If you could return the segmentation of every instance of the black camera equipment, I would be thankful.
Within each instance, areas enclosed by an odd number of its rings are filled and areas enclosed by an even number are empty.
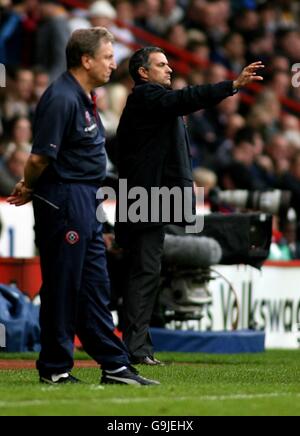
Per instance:
[[[241,264],[250,265],[259,269],[268,257],[272,238],[272,216],[268,214],[252,213],[248,214],[232,214],[228,215],[214,214],[206,216],[203,233],[187,236],[182,228],[175,226],[168,226],[162,267],[160,297],[160,308],[156,313],[160,312],[166,324],[171,321],[201,320],[204,307],[212,302],[212,296],[209,290],[209,282],[219,278],[219,274],[211,268],[218,264],[230,265]],[[232,327],[237,328],[238,318]],[[231,291],[235,294],[233,287],[229,283]]]

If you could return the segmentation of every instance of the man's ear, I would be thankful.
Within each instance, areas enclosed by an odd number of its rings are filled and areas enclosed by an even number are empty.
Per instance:
[[[86,70],[90,70],[91,57],[87,55],[83,55],[81,59],[82,63],[82,65]]]
[[[149,75],[148,70],[144,67],[140,67],[138,71],[140,76],[143,80],[147,80],[149,79]]]

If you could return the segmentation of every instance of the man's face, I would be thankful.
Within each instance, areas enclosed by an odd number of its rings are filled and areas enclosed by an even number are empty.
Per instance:
[[[89,76],[93,84],[94,88],[104,85],[109,82],[112,73],[117,67],[114,57],[114,53],[113,44],[110,42],[105,42],[104,40],[93,58],[90,58],[89,65]]]
[[[147,81],[147,82],[159,84],[165,87],[171,87],[171,80],[172,70],[169,65],[168,61],[166,57],[163,53],[152,53],[149,58],[149,66],[147,69],[143,68],[141,69],[140,73],[143,79]]]
[[[34,86],[34,76],[32,72],[28,70],[24,70],[19,72],[17,77],[16,84],[16,88],[18,92],[21,99],[26,101],[30,99],[32,95]]]
[[[0,0],[0,6],[1,8],[5,8],[11,6],[11,0]]]

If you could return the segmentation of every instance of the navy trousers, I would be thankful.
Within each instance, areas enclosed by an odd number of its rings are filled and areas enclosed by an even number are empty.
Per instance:
[[[41,312],[40,316],[41,334],[41,351],[37,366],[40,374],[46,375],[71,371],[73,364],[73,345],[75,334],[79,337],[86,352],[105,369],[112,369],[129,364],[128,352],[124,344],[115,336],[112,316],[108,307],[110,303],[110,284],[107,270],[105,245],[102,236],[102,226],[98,222],[96,216],[97,201],[96,197],[97,187],[83,184],[52,183],[43,185],[35,191],[33,203],[34,207],[36,242],[40,252],[43,283],[41,290]]]

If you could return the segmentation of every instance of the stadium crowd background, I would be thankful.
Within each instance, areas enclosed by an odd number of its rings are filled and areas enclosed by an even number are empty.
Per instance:
[[[171,52],[171,63],[175,68],[173,85],[175,89],[194,84],[215,83],[237,75],[248,62],[262,60],[266,66],[264,86],[258,92],[246,91],[228,99],[212,110],[201,111],[186,118],[191,137],[195,182],[204,188],[208,199],[210,190],[218,186],[223,189],[267,190],[277,188],[293,191],[292,206],[300,218],[300,89],[293,66],[300,60],[300,2],[292,0],[145,0],[86,1],[81,2],[86,8],[72,7],[72,0],[58,1],[27,0],[23,1],[0,0],[0,62],[7,67],[7,87],[0,89],[0,198],[9,195],[17,180],[22,177],[25,163],[30,152],[32,137],[32,123],[37,102],[46,88],[65,68],[65,47],[72,30],[93,26],[107,26],[117,38],[116,53],[118,68],[110,85],[98,90],[98,106],[107,134],[107,151],[109,158],[109,171],[114,172],[116,131],[122,110],[133,84],[128,74],[128,59],[134,49],[147,44],[132,27],[148,32],[154,37],[160,37],[175,50],[198,59],[199,63],[191,68],[182,68],[182,64],[176,64]],[[294,218],[275,226],[274,237],[282,259],[300,259],[299,218]]]

